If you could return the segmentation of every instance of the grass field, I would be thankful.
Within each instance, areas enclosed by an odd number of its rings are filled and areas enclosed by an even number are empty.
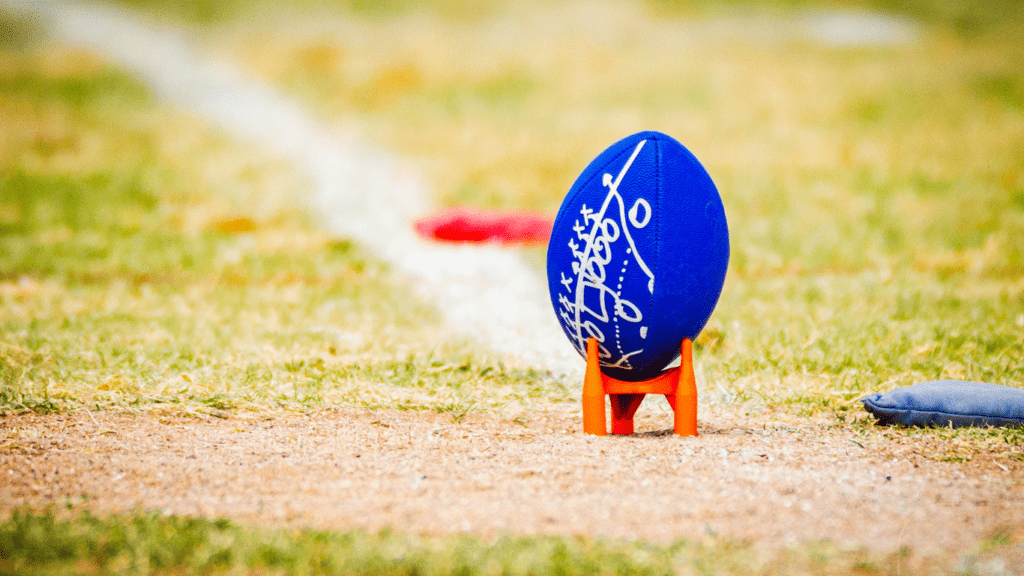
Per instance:
[[[667,546],[572,537],[521,538],[508,536],[488,541],[470,536],[442,539],[411,536],[385,530],[375,534],[347,532],[247,530],[224,520],[165,518],[145,513],[133,517],[100,519],[87,514],[73,521],[55,521],[52,516],[17,515],[0,530],[0,546],[19,549],[19,554],[7,560],[5,568],[24,574],[61,573],[62,569],[107,574],[130,572],[138,574],[187,573],[252,573],[437,575],[448,574],[487,574],[545,576],[566,574],[651,576],[677,574],[863,574],[937,573],[943,567],[933,562],[908,562],[905,549],[886,555],[840,550],[827,544],[808,545],[767,557],[749,544],[710,540],[703,543],[681,541]],[[991,551],[1006,546],[1008,534],[997,534],[982,546],[982,552],[958,567],[963,574],[991,572],[996,566]]]
[[[313,227],[296,196],[303,182],[290,169],[221,138],[199,123],[158,108],[142,86],[84,54],[46,47],[3,53],[0,98],[3,115],[0,187],[0,322],[5,336],[0,344],[0,410],[66,410],[80,407],[150,409],[164,406],[203,411],[237,408],[301,410],[328,405],[450,410],[459,415],[477,407],[521,410],[533,397],[558,395],[559,388],[537,375],[509,370],[442,333],[434,312],[411,296],[385,266],[345,239],[333,239]]]
[[[396,3],[369,13],[361,4],[335,5],[336,20],[314,24],[299,15],[289,24],[262,25],[258,12],[221,42],[228,54],[317,107],[417,161],[437,187],[439,203],[554,210],[580,169],[606,145],[635,130],[656,129],[677,137],[703,161],[721,189],[733,239],[730,271],[722,300],[701,342],[704,373],[724,398],[847,408],[864,393],[936,378],[978,379],[1019,386],[1024,380],[1024,163],[1024,55],[1015,32],[1023,20],[1020,9],[1010,3],[967,5],[958,13],[937,2],[893,6],[919,21],[920,38],[908,45],[843,47],[814,42],[792,30],[814,3],[786,8],[761,3],[746,12],[732,5],[673,2],[586,4],[512,1],[479,3]]]
[[[209,46],[299,97],[320,113],[408,157],[428,176],[440,203],[555,210],[578,171],[602,148],[630,132],[653,128],[676,136],[703,161],[722,192],[732,235],[732,261],[721,303],[696,346],[706,400],[754,414],[814,415],[873,434],[923,437],[944,447],[934,458],[948,462],[1022,445],[1019,431],[873,430],[856,400],[865,394],[936,378],[961,378],[1024,387],[1024,50],[1019,40],[1023,10],[1013,2],[845,4],[852,9],[881,7],[917,19],[921,36],[909,45],[841,47],[785,32],[817,3],[598,2],[337,2],[266,0],[257,3],[137,1],[123,3],[206,31]],[[333,407],[449,412],[456,421],[477,410],[509,417],[563,403],[574,393],[542,372],[506,367],[473,344],[455,339],[387,266],[345,239],[329,237],[301,208],[306,182],[288,166],[226,139],[196,120],[162,107],[135,81],[89,55],[45,42],[30,25],[0,13],[0,356],[0,410],[5,415],[83,410],[165,411],[221,418],[244,412],[274,415]],[[567,538],[428,538],[402,534],[245,528],[223,521],[140,514],[105,518],[31,511],[0,524],[0,571],[12,573],[592,573],[870,574],[991,573],[985,556],[1020,539],[1011,529],[978,543],[969,563],[910,561],[908,550],[877,554],[811,543],[788,551],[760,551],[755,543],[713,539],[665,545]]]
[[[0,527],[0,548],[18,552],[0,561],[0,569],[21,574],[97,573],[102,574],[226,573],[363,574],[415,575],[484,574],[547,576],[574,574],[600,575],[741,574],[897,574],[911,570],[922,574],[942,568],[931,562],[908,563],[906,550],[886,555],[841,550],[827,544],[809,545],[767,557],[749,544],[710,540],[703,543],[682,541],[666,546],[573,537],[524,538],[507,536],[489,541],[471,536],[441,539],[412,536],[386,530],[378,533],[301,530],[250,530],[224,520],[168,518],[150,514],[102,519],[86,514],[72,521],[56,521],[52,515],[18,515]],[[990,550],[1004,546],[1008,535],[995,535],[986,550],[961,567],[964,574],[991,565]]]
[[[678,137],[703,160],[722,191],[732,235],[732,259],[722,301],[697,346],[710,398],[848,411],[864,393],[936,378],[963,378],[1018,385],[1024,380],[1024,123],[1024,54],[1010,32],[1016,12],[999,25],[981,10],[969,36],[952,20],[925,21],[918,41],[908,46],[841,48],[788,37],[759,42],[745,38],[751,24],[732,20],[725,32],[711,33],[692,23],[694,8],[605,3],[584,10],[573,3],[486,3],[470,14],[452,5],[396,6],[380,14],[335,7],[330,25],[312,26],[290,3],[291,19],[218,21],[211,42],[320,109],[414,159],[437,187],[439,202],[554,210],[577,172],[604,145],[637,129],[656,128]],[[20,303],[5,308],[8,342],[4,394],[8,405],[112,397],[143,404],[186,395],[226,406],[329,401],[423,407],[436,401],[438,373],[452,405],[498,406],[530,397],[563,398],[566,392],[538,375],[511,372],[455,341],[437,354],[416,335],[438,327],[386,271],[349,243],[328,239],[288,202],[303,185],[283,165],[270,168],[189,121],[153,111],[142,88],[91,61],[8,54],[4,87],[9,114],[4,171],[4,295]],[[382,381],[401,373],[424,386],[357,399],[343,382]],[[210,315],[225,320],[216,331],[195,322]],[[272,355],[253,353],[268,343],[276,348]],[[586,31],[602,25],[604,42]],[[482,373],[488,386],[471,386]]]

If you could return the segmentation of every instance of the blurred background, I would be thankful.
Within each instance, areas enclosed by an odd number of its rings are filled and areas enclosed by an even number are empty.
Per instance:
[[[656,129],[677,137],[705,163],[725,198],[734,236],[733,270],[741,274],[766,270],[847,271],[870,267],[912,266],[916,269],[982,269],[992,274],[1019,274],[1024,263],[1024,213],[1021,115],[1024,99],[1023,7],[1012,1],[813,2],[809,1],[706,2],[673,0],[574,2],[495,0],[478,1],[394,2],[291,0],[173,2],[133,0],[124,5],[193,26],[249,70],[304,98],[326,116],[360,126],[362,136],[385,144],[418,161],[436,186],[440,203],[555,210],[580,168],[607,144],[637,130]]]

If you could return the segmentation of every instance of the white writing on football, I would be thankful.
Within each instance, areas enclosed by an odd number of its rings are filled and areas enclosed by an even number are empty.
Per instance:
[[[622,286],[628,268],[632,265],[638,266],[648,279],[647,288],[653,294],[655,277],[638,252],[629,228],[642,229],[649,224],[653,211],[646,199],[638,198],[628,210],[619,191],[620,184],[645,144],[645,140],[640,142],[615,178],[605,172],[601,184],[609,190],[600,208],[596,211],[583,204],[580,209],[582,220],[578,219],[574,222],[575,237],[570,238],[567,245],[574,257],[571,277],[561,272],[560,283],[565,291],[559,295],[559,315],[574,345],[582,355],[585,351],[587,340],[592,337],[599,341],[602,366],[626,369],[632,369],[628,359],[644,350],[623,351],[621,340],[622,329],[637,330],[641,338],[646,338],[647,326],[635,326],[644,320],[641,310],[632,302],[622,297]],[[609,321],[613,322],[615,334],[604,334],[595,321],[607,326]],[[622,240],[626,243],[625,256],[616,257],[613,250]],[[632,328],[620,326],[620,322],[632,324]]]

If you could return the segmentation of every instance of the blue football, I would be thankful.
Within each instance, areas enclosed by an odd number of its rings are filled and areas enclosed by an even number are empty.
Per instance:
[[[712,179],[694,155],[675,139],[659,132],[643,132],[627,137],[608,148],[587,166],[570,189],[556,216],[547,252],[547,273],[551,300],[563,330],[577,350],[585,358],[587,340],[592,337],[599,341],[602,372],[618,380],[637,381],[655,377],[678,356],[683,338],[694,339],[704,327],[717,304],[725,279],[729,256],[728,229],[722,201]]]

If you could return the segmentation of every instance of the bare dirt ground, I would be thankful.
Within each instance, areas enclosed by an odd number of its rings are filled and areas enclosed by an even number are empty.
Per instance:
[[[747,539],[772,548],[820,538],[889,552],[905,545],[919,552],[965,552],[999,529],[1018,535],[1024,525],[1024,461],[1018,460],[1020,447],[976,453],[967,461],[941,461],[934,454],[949,453],[937,438],[914,438],[882,429],[859,435],[853,427],[739,414],[722,409],[703,409],[699,438],[679,438],[668,434],[669,416],[644,406],[637,418],[637,436],[600,438],[582,435],[578,412],[545,412],[517,422],[479,414],[455,423],[449,414],[335,410],[275,418],[239,414],[207,419],[180,415],[91,413],[10,416],[0,419],[0,512],[4,517],[21,506],[62,508],[67,502],[101,513],[156,509],[173,514],[219,516],[271,525],[294,524],[327,528],[392,528],[430,534],[471,531],[485,536],[504,532],[602,535],[658,541],[718,536]]]

